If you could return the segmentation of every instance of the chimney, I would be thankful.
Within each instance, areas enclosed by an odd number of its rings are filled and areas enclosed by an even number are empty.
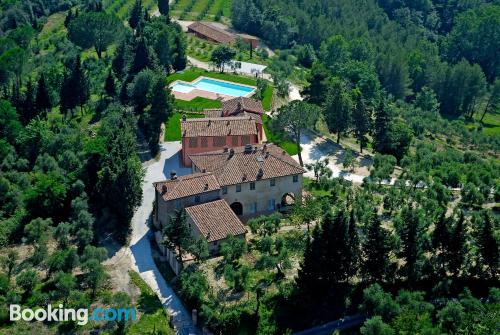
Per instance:
[[[207,183],[204,185],[204,189],[205,191],[209,189],[209,184]]]
[[[223,151],[225,153],[227,153],[229,149],[228,148],[227,146],[224,146]]]
[[[162,188],[161,194],[164,195],[166,192],[167,194],[168,189],[166,185],[164,184],[163,183]]]
[[[170,178],[171,180],[175,180],[177,179],[177,175],[175,170],[171,170],[170,174]]]
[[[246,144],[244,149],[244,153],[248,154],[253,152],[252,151],[253,149],[251,144]]]
[[[263,176],[263,169],[261,168],[260,167],[257,175],[257,179],[261,179]]]
[[[202,170],[202,173],[206,173],[206,169],[204,167]]]
[[[184,123],[187,119],[187,118],[186,114],[183,114],[182,116],[182,120]]]

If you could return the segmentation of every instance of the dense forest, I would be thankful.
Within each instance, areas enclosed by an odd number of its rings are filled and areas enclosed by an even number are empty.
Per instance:
[[[8,326],[11,333],[20,334],[37,330],[21,323],[9,323],[8,304],[18,303],[30,307],[62,303],[79,308],[97,302],[110,306],[121,306],[131,303],[126,293],[110,293],[107,281],[108,276],[101,262],[109,256],[107,250],[101,247],[105,239],[123,244],[127,243],[129,224],[136,207],[141,203],[143,171],[138,154],[138,140],[149,146],[153,156],[157,154],[160,125],[173,110],[173,99],[166,88],[166,74],[185,67],[184,38],[178,25],[170,22],[169,16],[150,17],[137,0],[129,21],[125,22],[105,11],[101,1],[68,1],[64,0],[2,1],[0,5],[0,246],[2,252],[0,278],[0,324]],[[50,325],[52,333],[71,334],[79,327],[73,321]],[[112,323],[109,334],[125,334],[125,323]],[[46,333],[41,325],[38,331]]]

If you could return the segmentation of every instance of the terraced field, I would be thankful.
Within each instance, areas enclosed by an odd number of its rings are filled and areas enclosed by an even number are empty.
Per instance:
[[[104,0],[103,3],[106,12],[115,14],[121,19],[126,20],[128,17],[130,11],[136,0]],[[156,0],[142,0],[142,4],[144,8],[151,12],[155,10],[157,6]]]
[[[171,6],[171,12],[173,16],[183,20],[194,20],[217,21],[227,20],[230,15],[231,0],[175,0]]]

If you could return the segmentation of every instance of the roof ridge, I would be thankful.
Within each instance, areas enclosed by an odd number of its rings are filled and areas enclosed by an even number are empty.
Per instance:
[[[229,117],[213,117],[197,118],[193,118],[187,119],[183,122],[194,122],[213,121],[256,121],[250,117],[245,117],[231,116]]]
[[[284,163],[288,164],[290,166],[297,168],[297,165],[293,164],[292,163],[285,160],[279,157],[273,153],[271,152],[269,152],[269,155],[279,160]],[[305,170],[299,163],[299,168],[305,171]],[[284,149],[282,150],[285,152],[287,152]]]

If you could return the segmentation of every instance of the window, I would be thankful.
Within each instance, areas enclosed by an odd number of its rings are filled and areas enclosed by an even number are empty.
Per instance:
[[[223,136],[213,137],[213,145],[216,147],[223,147],[226,143],[226,138]]]
[[[251,182],[250,185],[250,190],[255,190],[255,182]]]
[[[198,138],[194,137],[196,138],[189,138],[189,147],[192,148],[196,148],[198,145]]]
[[[273,187],[276,185],[276,179],[271,179],[270,182],[270,186]]]
[[[196,195],[195,197],[195,201],[196,203],[200,203],[201,201],[201,199],[199,195]]]
[[[268,210],[274,210],[275,208],[275,199],[270,199],[268,202]]]
[[[293,178],[293,182],[296,183],[298,182],[298,175],[294,175]]]
[[[228,189],[227,186],[223,186],[222,189],[222,194],[227,194],[228,193]]]
[[[256,202],[251,204],[250,205],[250,212],[252,213],[256,213],[257,211],[257,204]]]
[[[243,146],[247,144],[250,144],[250,137],[249,135],[245,135],[240,138],[242,138],[241,141],[241,145]]]
[[[232,136],[232,146],[234,147],[238,146],[238,136]]]
[[[204,137],[202,138],[201,139],[201,147],[205,147],[204,148],[208,147],[208,138]]]
[[[241,192],[241,184],[237,184],[239,185],[236,185],[236,192]]]

